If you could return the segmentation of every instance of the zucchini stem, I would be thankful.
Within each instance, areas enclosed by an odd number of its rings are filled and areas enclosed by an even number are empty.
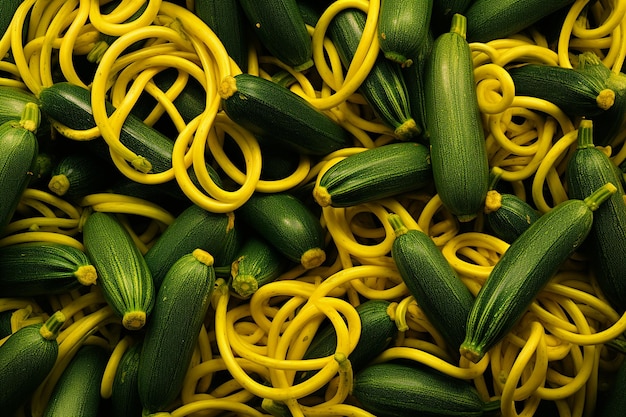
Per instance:
[[[467,32],[467,20],[465,16],[461,14],[457,13],[452,16],[450,31],[451,33],[455,33],[459,35],[465,39]]]
[[[585,204],[590,208],[590,210],[594,211],[605,201],[609,198],[617,191],[617,187],[613,184],[609,182],[595,190],[593,193],[584,199]]]
[[[42,337],[48,340],[55,340],[60,332],[61,328],[63,325],[66,319],[65,315],[61,311],[57,311],[49,317],[40,329],[40,333]]]

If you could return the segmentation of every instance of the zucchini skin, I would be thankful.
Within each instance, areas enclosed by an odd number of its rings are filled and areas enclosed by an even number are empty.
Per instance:
[[[199,206],[192,204],[180,213],[173,222],[169,225],[145,254],[144,258],[150,270],[155,289],[159,289],[168,271],[181,256],[192,252],[195,248],[200,248],[212,254],[217,266],[229,265],[235,259],[235,253],[241,246],[243,237],[235,222],[235,213],[213,213],[205,210]]]
[[[96,345],[84,345],[79,348],[66,367],[56,384],[44,411],[43,417],[94,417],[98,416],[100,405],[100,384],[110,353],[105,349]]]
[[[590,234],[584,245],[584,249],[589,258],[597,282],[604,295],[615,309],[623,313],[626,309],[626,284],[625,280],[626,262],[626,203],[623,198],[625,194],[617,167],[605,153],[593,145],[593,123],[589,121],[583,121],[579,129],[578,144],[567,165],[566,176],[570,198],[583,198],[608,181],[617,187],[617,191],[594,212],[594,219]]]
[[[83,227],[83,242],[86,254],[98,272],[98,283],[107,302],[121,319],[124,327],[129,330],[139,330],[144,326],[154,304],[155,289],[150,271],[143,256],[124,227],[113,214],[102,212],[93,212],[88,217]]]
[[[397,137],[404,140],[417,138],[421,134],[421,130],[411,115],[411,106],[406,84],[400,66],[388,60],[381,54],[358,90],[380,118],[393,129]],[[359,9],[349,8],[338,12],[328,26],[328,35],[336,48],[343,65],[347,68],[351,63],[364,30],[367,15]]]
[[[5,297],[39,296],[50,294],[59,294],[95,284],[97,280],[97,271],[84,252],[74,247],[58,243],[36,242],[29,242],[12,245],[0,248],[0,293]]]
[[[191,253],[183,255],[168,271],[159,290],[151,320],[146,329],[139,360],[137,380],[140,400],[144,409],[151,413],[164,410],[178,395],[182,387],[183,381],[191,360],[196,341],[210,304],[210,299],[215,285],[215,275],[212,256],[204,250],[196,249]]]
[[[0,34],[5,34],[9,28],[13,17],[23,0],[5,0],[0,3]]]
[[[0,348],[0,387],[0,406],[4,413],[11,416],[21,406],[44,380],[52,369],[57,359],[59,346],[56,338],[64,322],[65,318],[61,312],[56,312],[44,323],[33,324],[22,328],[13,333]]]
[[[48,183],[48,189],[55,194],[73,200],[79,199],[89,194],[102,192],[116,180],[120,177],[119,172],[101,159],[89,154],[70,153],[61,157],[52,170],[50,179]]]
[[[496,236],[508,243],[512,243],[524,231],[534,222],[540,217],[539,212],[526,202],[514,194],[506,193],[500,193],[495,190],[490,190],[487,196],[485,209],[487,224]]]
[[[33,103],[39,106],[39,99],[33,94],[30,91],[16,87],[2,85],[0,88],[0,124],[14,120],[19,120],[27,103]],[[36,133],[37,137],[43,141],[49,139],[51,132],[51,127],[48,119],[42,114],[40,119],[40,123]],[[0,16],[4,16],[3,10],[0,10]],[[0,9],[6,4],[3,1]],[[12,0],[6,1],[10,4]]]
[[[286,146],[293,150],[310,155],[324,155],[351,145],[353,141],[347,131],[304,99],[285,87],[255,75],[242,73],[234,76],[227,76],[223,82],[220,91],[224,111],[232,120],[265,140]]]
[[[470,221],[475,218],[482,207],[489,187],[489,167],[483,127],[476,94],[470,46],[464,36],[466,20],[463,15],[455,14],[449,32],[439,35],[435,40],[424,68],[425,123],[431,145],[431,159],[435,188],[441,199],[444,206],[462,222]]]
[[[138,377],[138,367],[143,340],[139,339],[132,344],[124,353],[119,363],[113,382],[110,400],[111,407],[110,411],[112,416],[121,417],[136,417],[141,415],[143,408],[140,400],[137,381]]]
[[[484,355],[489,350],[504,337],[521,317],[538,294],[562,264],[582,243],[590,232],[593,221],[593,211],[615,191],[615,187],[607,184],[585,200],[571,199],[559,203],[529,226],[508,248],[495,265],[477,296],[468,317],[466,337],[460,348],[461,355],[474,362],[479,361]]]
[[[365,410],[380,417],[404,417],[410,415],[417,415],[425,417],[436,417],[453,416],[476,417],[482,416],[490,410],[495,410],[498,405],[497,401],[487,403],[482,400],[474,387],[468,382],[445,375],[425,366],[413,365],[391,362],[384,362],[368,366],[356,374],[352,394],[356,399],[359,406]]]
[[[398,215],[392,214],[388,219],[394,229],[396,236],[392,245],[392,257],[407,287],[428,319],[437,329],[445,339],[451,353],[456,356],[465,337],[467,320],[474,303],[474,296],[461,280],[430,236],[417,229],[407,229]]]
[[[623,415],[624,410],[626,407],[626,396],[623,395],[626,388],[626,361],[621,363],[608,390],[602,398],[602,400],[595,411],[595,415],[598,417],[619,417]]]
[[[322,227],[320,221],[303,202],[287,192],[269,194],[255,193],[240,207],[235,211],[250,228],[260,235],[265,237],[270,244],[291,261],[302,264],[307,270],[321,265],[326,260],[325,245],[325,232]]]
[[[311,39],[297,4],[295,0],[239,0],[242,10],[252,28],[253,33],[270,53],[286,64],[293,67],[297,71],[302,71],[309,68],[313,65]]]
[[[347,207],[380,199],[415,190],[425,186],[432,181],[432,174],[429,149],[424,145],[414,142],[392,143],[369,149],[349,156],[335,164],[322,174],[318,184],[313,191],[313,195],[319,206]]]

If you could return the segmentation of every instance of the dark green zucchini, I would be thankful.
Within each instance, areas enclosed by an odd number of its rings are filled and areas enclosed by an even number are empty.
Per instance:
[[[15,87],[2,85],[0,88],[0,124],[8,121],[17,120],[21,118],[24,108],[27,103],[33,103],[39,105],[39,99],[33,94],[27,90]],[[45,115],[41,114],[39,125],[36,131],[36,135],[42,142],[48,140],[51,134],[51,127],[49,121]],[[6,4],[3,2],[0,8]],[[0,15],[4,15],[1,10]]]
[[[55,194],[75,201],[89,194],[103,192],[121,175],[116,169],[101,159],[91,154],[83,153],[72,153],[62,156],[57,162],[51,172],[51,177],[47,185],[49,190]]]
[[[534,222],[540,217],[540,213],[527,202],[518,197],[517,195],[509,193],[501,193],[496,190],[490,190],[487,195],[485,206],[485,211],[487,223],[490,229],[497,237],[508,243],[512,243],[524,231]]]
[[[119,417],[136,417],[141,415],[143,408],[139,397],[138,384],[138,367],[143,339],[139,339],[132,344],[124,353],[121,358],[113,381],[110,402],[110,412],[112,416]]]

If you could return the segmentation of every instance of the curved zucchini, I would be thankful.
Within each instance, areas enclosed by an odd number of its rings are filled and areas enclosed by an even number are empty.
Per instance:
[[[453,16],[450,31],[436,38],[425,66],[424,80],[425,96],[425,122],[431,146],[431,156],[434,184],[444,206],[462,222],[473,220],[483,206],[489,185],[489,167],[484,133],[478,103],[473,73],[473,66],[470,48],[465,36],[466,18],[462,15],[457,14]]]
[[[366,150],[349,156],[335,164],[325,171],[313,191],[314,200],[321,206],[347,207],[415,190],[425,186],[432,181],[432,171],[430,161],[430,152],[426,146],[413,142],[401,142],[384,145]]]
[[[241,74],[228,76],[223,80],[220,90],[224,111],[235,122],[266,140],[286,146],[301,153],[315,155],[324,155],[351,145],[352,140],[348,132],[322,112],[318,110],[303,98],[290,90],[269,80],[249,74]]]
[[[576,198],[581,199],[603,184],[609,182],[616,186],[617,191],[595,211],[591,231],[585,245],[589,253],[589,259],[599,287],[614,308],[621,312],[626,311],[626,283],[624,279],[624,273],[626,269],[626,206],[624,189],[616,166],[604,152],[594,146],[593,139],[593,122],[589,120],[583,120],[579,127],[577,148],[572,155],[567,165],[566,176],[570,198]]]
[[[540,213],[529,204],[514,194],[508,193],[501,193],[496,190],[490,190],[487,195],[485,206],[485,216],[488,225],[495,235],[506,242],[511,243],[533,223],[540,217]]]
[[[155,290],[150,271],[141,253],[124,227],[113,214],[102,212],[93,212],[87,218],[83,227],[83,242],[86,253],[98,272],[98,283],[107,302],[121,319],[123,326],[129,330],[139,330],[144,326],[154,304],[154,296]]]
[[[58,243],[36,242],[30,242],[7,246],[0,248],[0,293],[5,297],[15,297],[35,296],[51,294],[59,294],[95,284],[97,280],[97,271],[84,252],[74,247]]]
[[[534,299],[562,264],[582,243],[590,232],[593,220],[593,212],[615,192],[617,188],[608,182],[583,200],[571,199],[561,202],[530,225],[510,246],[495,265],[477,296],[467,321],[467,333],[460,349],[461,355],[473,362],[478,362],[486,352],[502,339],[521,317]]]
[[[319,220],[303,202],[287,192],[270,194],[254,193],[236,212],[250,228],[263,237],[288,259],[301,265],[308,269],[314,268],[321,265],[326,260],[325,243],[325,233]]]
[[[397,214],[389,214],[388,219],[395,232],[395,237],[392,247],[392,257],[407,287],[428,319],[442,335],[451,353],[458,357],[458,351],[465,337],[465,328],[469,314],[474,302],[474,296],[461,280],[430,236],[419,230],[413,229],[409,230]]]
[[[174,400],[181,390],[184,378],[190,363],[196,341],[209,306],[215,282],[215,275],[212,256],[204,250],[196,249],[191,253],[185,254],[170,268],[159,290],[151,320],[146,329],[140,356],[137,379],[139,395],[144,411],[151,413],[164,410]]]

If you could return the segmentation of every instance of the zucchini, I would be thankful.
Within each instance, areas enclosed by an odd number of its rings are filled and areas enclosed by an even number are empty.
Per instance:
[[[608,390],[601,397],[594,415],[598,417],[621,417],[626,407],[626,396],[623,395],[626,388],[626,361],[623,361],[614,375]]]
[[[235,62],[243,72],[247,72],[248,50],[247,21],[242,9],[240,2],[237,0],[195,0],[194,5],[195,14],[215,33],[222,42],[229,55]]]
[[[482,207],[489,187],[489,167],[485,139],[475,86],[471,51],[465,36],[466,20],[463,15],[454,14],[449,32],[439,35],[435,40],[424,68],[425,108],[425,122],[431,146],[431,160],[435,187],[444,206],[463,223],[475,218]]]
[[[57,359],[59,347],[56,339],[65,320],[64,314],[58,311],[53,314],[43,323],[32,324],[21,328],[10,335],[0,347],[0,393],[0,407],[6,415],[13,415],[17,409],[25,403],[36,389],[45,379],[53,368]]]
[[[8,336],[12,333],[11,320],[12,314],[17,310],[11,309],[12,310],[7,310],[0,312],[0,340]]]
[[[419,54],[428,34],[433,5],[433,0],[415,0],[411,1],[397,0],[381,0],[378,24],[378,34],[380,47],[386,58],[399,64],[403,67],[408,67],[412,65],[414,60]]]
[[[242,236],[235,222],[236,217],[234,213],[216,213],[210,212],[196,205],[192,204],[180,213],[173,222],[169,225],[145,254],[144,258],[150,270],[155,287],[158,291],[168,271],[177,260],[186,253],[191,253],[194,249],[199,248],[211,253],[217,266],[230,265],[235,258],[236,252],[242,244]]]
[[[289,260],[300,264],[307,269],[314,268],[321,265],[326,260],[325,243],[325,233],[319,220],[303,202],[287,192],[269,194],[255,193],[240,207],[235,211],[250,228],[263,237]]]
[[[443,337],[450,352],[456,356],[465,337],[465,328],[469,314],[474,302],[474,297],[454,270],[430,236],[420,230],[407,228],[397,214],[390,214],[387,219],[395,231],[395,238],[392,247],[392,257],[405,284],[428,319]]]
[[[39,101],[37,97],[28,90],[11,86],[0,85],[0,124],[11,121],[20,119],[27,103],[33,103],[39,106]],[[40,114],[40,121],[36,133],[37,137],[42,141],[49,140],[51,133],[51,126],[48,119],[42,114]],[[2,2],[0,6],[0,16],[3,16],[2,7],[6,3]]]
[[[139,397],[138,382],[138,367],[143,340],[139,339],[130,346],[123,354],[118,365],[113,381],[110,400],[110,415],[117,417],[137,417],[141,415],[143,408]]]
[[[12,20],[18,8],[22,2],[22,0],[5,0],[0,3],[0,34],[4,35],[9,29]]]
[[[409,95],[401,68],[380,54],[369,73],[358,90],[381,120],[391,127],[399,139],[406,140],[416,138],[420,135],[421,131],[412,116]],[[327,32],[337,51],[344,67],[349,67],[362,37],[367,15],[363,11],[353,8],[348,8],[337,13],[329,24]]]
[[[95,284],[97,280],[97,271],[84,252],[74,247],[60,243],[36,242],[29,242],[6,246],[0,249],[0,293],[5,297],[15,297],[36,296],[52,294],[59,294]]]
[[[144,326],[154,304],[154,296],[155,290],[150,271],[146,262],[130,235],[115,215],[103,212],[93,212],[87,218],[83,227],[83,242],[87,256],[95,267],[98,273],[98,282],[106,301],[118,316],[122,318],[122,325],[129,330],[139,330]]]
[[[91,154],[83,153],[72,153],[62,156],[52,169],[51,173],[51,177],[47,185],[48,189],[55,194],[75,201],[89,194],[102,192],[120,176],[120,173],[112,166],[101,159]]]
[[[473,0],[465,13],[467,20],[467,34],[469,42],[487,42],[495,39],[504,38],[519,32],[529,27],[543,18],[573,3],[575,0],[553,0],[549,2],[542,0],[499,0],[495,2],[491,0]]]
[[[505,336],[526,311],[531,303],[566,259],[580,246],[590,232],[594,217],[593,212],[616,191],[616,187],[608,182],[583,200],[577,199],[569,199],[558,204],[534,222],[514,241],[497,262],[477,296],[467,321],[467,333],[460,349],[462,356],[476,363],[496,344]]]
[[[240,297],[247,298],[254,294],[258,288],[278,278],[291,264],[276,248],[271,245],[262,237],[254,233],[250,233],[246,238],[236,255],[234,260],[231,265],[230,274],[231,276],[230,285],[233,291],[237,293]]]
[[[485,206],[485,216],[487,224],[494,235],[508,243],[512,243],[516,239],[533,223],[540,217],[540,213],[532,206],[514,194],[508,193],[501,193],[496,190],[490,190],[487,195]]]
[[[213,257],[206,251],[196,248],[193,252],[183,255],[168,271],[159,290],[152,317],[146,329],[139,361],[137,380],[140,398],[144,411],[151,413],[164,410],[173,401],[179,393],[193,353],[200,330],[209,306],[215,282],[215,272],[213,266]]]
[[[324,155],[351,145],[352,140],[348,132],[323,113],[314,107],[305,99],[288,89],[269,80],[254,75],[242,73],[234,76],[226,76],[220,88],[220,92],[224,111],[232,120],[265,140],[284,145],[290,149],[309,155]]]
[[[109,351],[99,345],[82,345],[76,352],[63,371],[53,390],[43,413],[43,417],[98,417],[101,401],[100,392],[100,386],[109,355]]]
[[[603,151],[595,147],[593,141],[593,121],[584,119],[580,124],[578,133],[577,148],[573,153],[568,163],[566,171],[566,177],[570,198],[582,198],[603,184],[609,182],[616,186],[617,191],[594,212],[593,223],[590,233],[585,245],[596,281],[602,292],[616,310],[622,312],[626,311],[626,283],[624,279],[624,273],[626,267],[626,203],[624,199],[625,193],[617,167]]]
[[[350,155],[335,164],[323,173],[318,183],[313,190],[313,197],[320,206],[346,207],[373,201],[422,188],[432,182],[432,173],[429,148],[416,142],[400,142],[383,145]]]
[[[270,53],[284,63],[292,67],[296,71],[303,71],[313,66],[311,39],[297,4],[295,0],[239,0],[241,7],[253,31],[254,35]]]
[[[379,417],[405,417],[409,415],[418,415],[422,417],[443,417],[448,416],[471,417],[477,417],[490,414],[494,415],[499,411],[500,405],[499,400],[483,401],[478,392],[469,382],[446,375],[424,365],[390,362],[384,362],[371,365],[362,370],[355,375],[352,393],[359,407]]]
[[[32,178],[38,152],[38,141],[35,132],[39,124],[39,109],[35,104],[30,103],[25,106],[21,119],[6,122],[0,125],[0,180],[2,200],[0,204],[0,234],[2,234],[6,226],[11,220],[23,193]]]

